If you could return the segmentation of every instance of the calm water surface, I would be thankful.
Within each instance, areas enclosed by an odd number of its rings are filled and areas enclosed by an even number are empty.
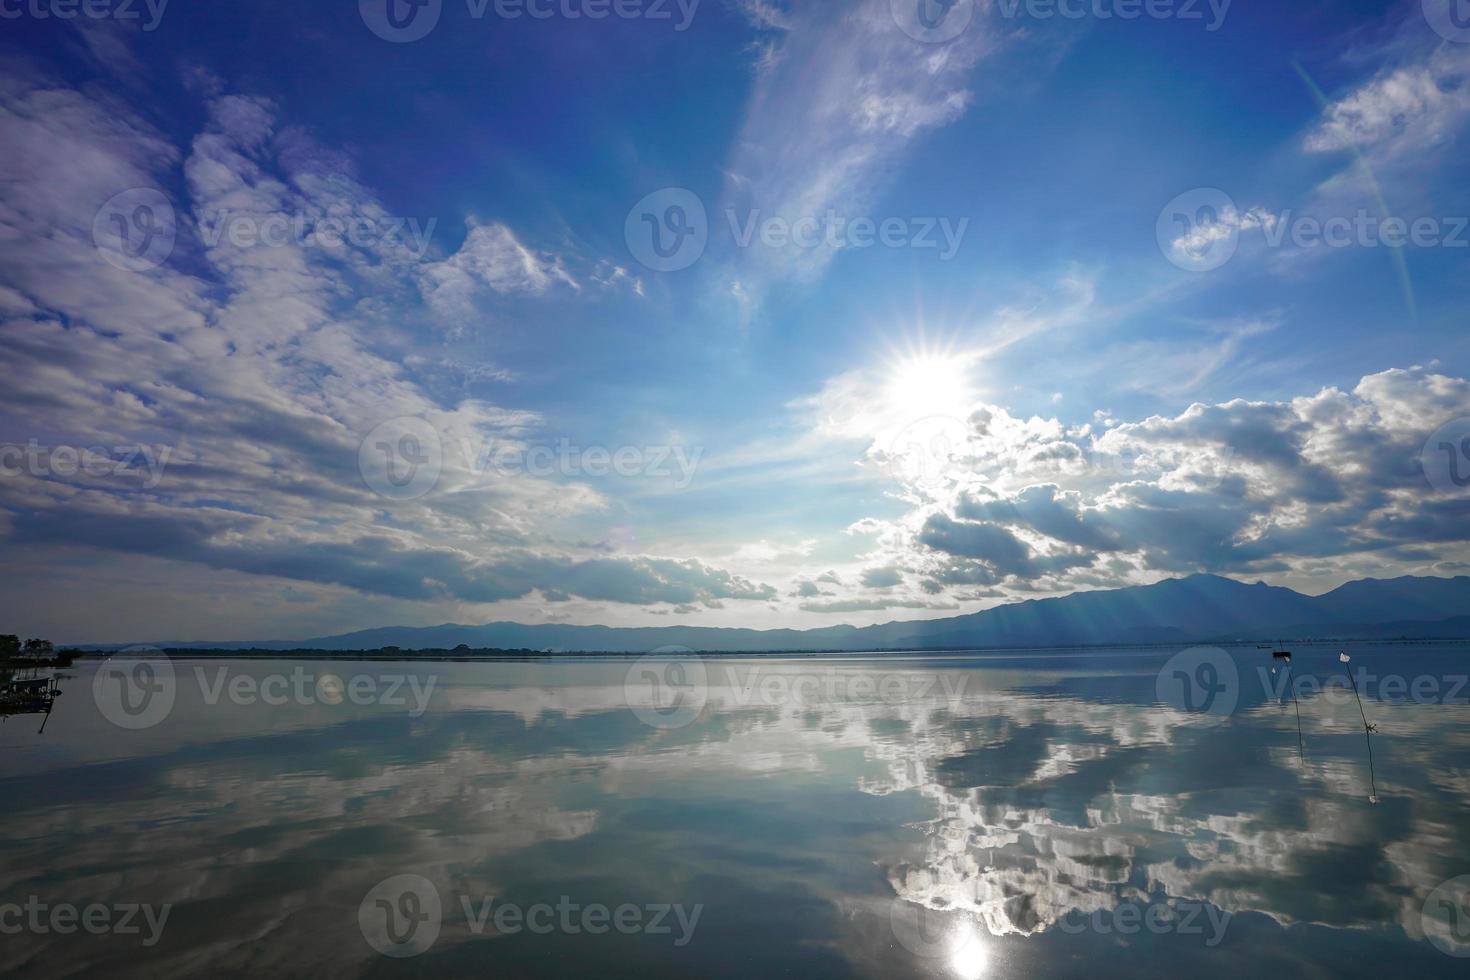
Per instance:
[[[1470,651],[1445,647],[1357,647],[1351,666],[1364,671],[1361,712],[1334,648],[1301,647],[1288,679],[1266,651],[1232,650],[1233,672],[1154,650],[975,656],[455,663],[175,659],[173,673],[115,676],[94,660],[66,670],[52,716],[13,715],[0,728],[0,971],[16,975],[216,975],[1086,977],[1133,975],[1466,976],[1469,960],[1470,876]],[[123,696],[167,681],[168,705]],[[1166,687],[1195,682],[1183,705]]]

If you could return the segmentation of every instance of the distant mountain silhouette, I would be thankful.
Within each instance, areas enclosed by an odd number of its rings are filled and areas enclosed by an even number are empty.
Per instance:
[[[671,645],[702,651],[861,650],[1150,643],[1327,637],[1470,637],[1470,577],[1369,579],[1350,582],[1318,598],[1262,583],[1249,584],[1218,576],[1201,574],[1145,586],[1071,594],[1063,597],[1022,601],[963,616],[860,627],[840,626],[801,630],[760,630],[711,627],[617,627],[506,623],[379,628],[305,640],[240,643],[166,642],[163,647],[363,650],[394,646],[407,650],[456,647],[614,652],[644,652]]]

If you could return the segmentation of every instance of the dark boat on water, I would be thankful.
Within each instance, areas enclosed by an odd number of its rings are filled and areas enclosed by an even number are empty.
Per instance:
[[[35,676],[11,676],[0,678],[0,722],[7,720],[11,715],[28,714],[44,714],[48,718],[55,700],[61,694],[59,680],[52,672],[43,674],[33,671],[27,671]],[[40,727],[44,730],[45,720]]]

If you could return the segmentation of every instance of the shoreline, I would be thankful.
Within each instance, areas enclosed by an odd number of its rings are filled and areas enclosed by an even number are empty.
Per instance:
[[[1470,638],[1368,638],[1340,637],[1303,640],[1222,639],[1160,643],[1122,643],[973,647],[786,650],[547,651],[486,648],[463,650],[428,648],[414,650],[390,648],[355,650],[330,650],[314,648],[281,649],[210,647],[163,647],[145,651],[175,659],[239,659],[464,662],[542,662],[560,660],[635,660],[646,656],[697,657],[705,659],[808,658],[860,659],[866,657],[1001,657],[1047,653],[1134,652],[1177,650],[1191,646],[1216,646],[1229,649],[1265,649],[1358,646],[1470,646]],[[68,666],[75,660],[100,660],[124,653],[125,648],[114,650],[75,650],[72,657],[42,662],[25,662],[22,666]]]

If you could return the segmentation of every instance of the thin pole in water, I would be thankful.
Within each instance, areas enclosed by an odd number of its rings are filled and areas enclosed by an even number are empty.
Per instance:
[[[1349,665],[1346,669],[1355,694],[1364,726],[1370,770],[1370,777],[1371,789],[1370,802],[1376,805],[1380,801],[1376,791],[1376,780],[1371,741],[1371,733],[1376,729],[1367,720],[1355,679]],[[1340,661],[1346,665],[1350,664],[1351,657],[1344,652],[1340,652]]]
[[[1302,762],[1304,763],[1304,744],[1299,707],[1299,703],[1294,689],[1291,685],[1291,676],[1292,666],[1290,660],[1288,660],[1287,667],[1287,684],[1291,694],[1296,716],[1299,744],[1299,754]]]

